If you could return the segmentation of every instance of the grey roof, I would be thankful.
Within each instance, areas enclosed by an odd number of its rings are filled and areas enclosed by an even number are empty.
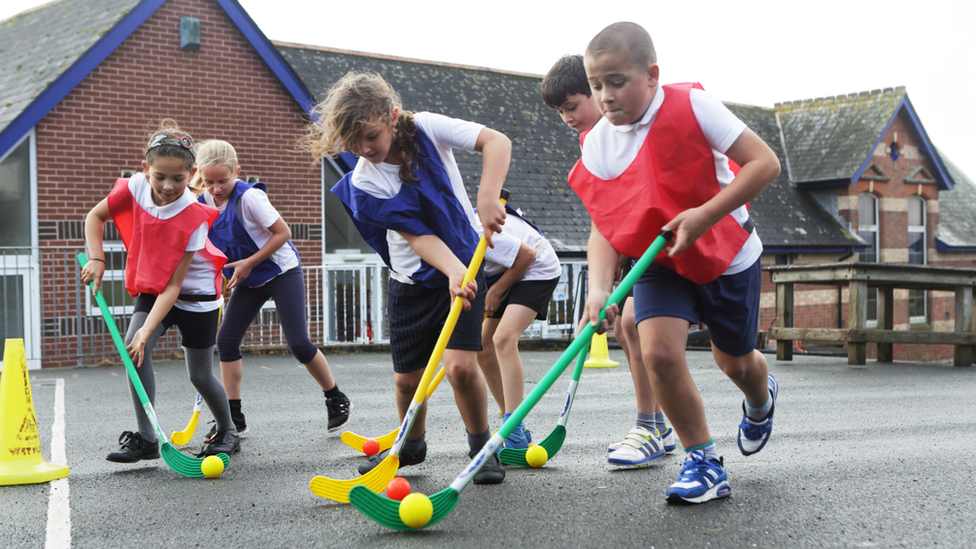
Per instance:
[[[875,146],[905,95],[904,87],[809,100],[788,102],[776,105],[786,145],[786,153],[790,161],[790,177],[795,184],[819,182],[849,182],[872,152]]]
[[[590,219],[580,200],[566,183],[569,171],[579,156],[578,135],[562,123],[558,115],[546,107],[541,98],[541,77],[479,68],[458,66],[289,44],[275,43],[277,49],[318,101],[323,99],[329,86],[350,70],[378,72],[400,93],[405,109],[413,111],[430,111],[483,124],[508,136],[513,143],[512,158],[506,186],[512,193],[512,205],[518,208],[549,237],[557,252],[584,252],[589,233]],[[470,196],[474,199],[481,174],[481,157],[456,150],[455,155]]]
[[[962,247],[969,248],[976,247],[976,190],[976,184],[969,178],[939,150],[939,156],[949,172],[955,183],[954,187],[951,191],[941,190],[939,194],[939,220],[936,232],[936,238],[946,245],[952,247]]]
[[[138,0],[65,0],[50,3],[0,22],[0,132],[15,119],[62,73],[87,51],[133,7],[138,4]]]
[[[591,219],[577,196],[566,184],[567,175],[579,156],[578,136],[541,102],[540,76],[290,44],[276,43],[276,49],[318,101],[330,85],[349,70],[369,70],[383,74],[399,92],[407,110],[436,112],[481,123],[507,135],[514,145],[507,186],[513,193],[512,203],[549,236],[556,250],[566,255],[585,251]],[[861,167],[904,97],[904,88],[779,104],[773,109],[735,105],[728,106],[773,148],[784,167],[782,174],[751,203],[751,214],[769,251],[860,247],[862,242],[822,208],[810,194],[796,187],[805,183],[849,181]],[[34,100],[140,2],[136,0],[65,0],[45,5],[0,22],[0,132],[29,107]],[[941,242],[954,247],[976,247],[976,221],[970,213],[976,208],[976,186],[950,162],[939,155],[959,187],[943,196],[937,235]],[[470,196],[475,197],[481,171],[480,156],[458,152],[456,156]]]
[[[843,227],[807,193],[800,190],[791,184],[787,171],[787,159],[784,153],[783,140],[775,110],[766,108],[733,104],[727,104],[730,110],[771,147],[778,157],[782,166],[780,174],[771,184],[750,203],[750,213],[765,247],[771,252],[781,249],[847,249],[863,245],[862,241]]]

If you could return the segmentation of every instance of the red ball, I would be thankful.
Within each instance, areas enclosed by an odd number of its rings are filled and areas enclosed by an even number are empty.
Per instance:
[[[401,477],[396,477],[388,483],[386,490],[386,494],[389,499],[398,501],[402,501],[405,497],[411,493],[411,488],[409,482],[405,479]]]
[[[371,456],[375,454],[380,450],[380,446],[377,440],[373,439],[367,439],[363,444],[363,451],[367,456]]]

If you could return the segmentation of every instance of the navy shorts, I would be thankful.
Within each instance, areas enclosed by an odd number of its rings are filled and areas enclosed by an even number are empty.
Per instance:
[[[660,265],[651,264],[635,285],[635,319],[637,323],[651,317],[673,317],[685,319],[692,324],[703,322],[707,325],[711,340],[718,349],[731,356],[743,356],[755,349],[758,329],[761,283],[761,265],[758,259],[752,266],[739,273],[721,276],[707,284],[697,284]]]
[[[513,304],[521,305],[535,311],[537,320],[546,320],[552,295],[559,281],[559,277],[548,280],[518,281],[502,299],[498,309],[488,317],[497,319],[502,317],[508,305]]]
[[[451,308],[452,300],[447,287],[431,289],[419,284],[405,284],[390,278],[388,296],[388,314],[392,357],[395,373],[409,373],[426,367]],[[446,349],[463,350],[478,352],[482,350],[481,335],[485,304],[486,286],[482,270],[475,279],[479,290],[469,310],[462,310]]]

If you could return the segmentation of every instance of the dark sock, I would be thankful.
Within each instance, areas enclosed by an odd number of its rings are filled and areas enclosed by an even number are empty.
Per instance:
[[[664,414],[663,412],[658,412],[654,414],[654,421],[659,434],[663,434],[667,430],[667,426]]]
[[[330,399],[338,396],[342,394],[338,387],[337,383],[333,388],[327,391],[323,391],[325,398]]]
[[[421,449],[425,443],[425,433],[415,438],[407,438],[404,444],[403,451],[408,454],[412,455],[417,453]]]
[[[490,430],[487,430],[483,433],[478,435],[474,435],[469,432],[467,434],[467,438],[470,449],[474,452],[480,451],[483,446],[487,443],[491,436]]]
[[[638,413],[637,418],[636,425],[645,429],[653,433],[655,432],[656,428],[655,418],[653,413]]]
[[[241,409],[241,399],[228,399],[229,404],[232,416],[236,416],[240,415]]]

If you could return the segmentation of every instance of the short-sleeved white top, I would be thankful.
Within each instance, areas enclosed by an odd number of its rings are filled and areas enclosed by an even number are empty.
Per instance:
[[[521,279],[522,281],[549,280],[559,277],[562,271],[559,260],[548,240],[529,224],[522,219],[513,215],[508,215],[502,232],[493,235],[492,240],[494,247],[486,249],[484,268],[486,277],[499,276],[513,265],[523,241],[536,251],[535,259]]]
[[[644,143],[664,98],[665,90],[660,86],[645,115],[635,124],[615,126],[602,117],[583,141],[582,163],[590,173],[603,180],[611,180],[622,174],[634,160]],[[700,89],[690,89],[690,101],[698,123],[713,151],[717,178],[722,189],[735,178],[728,164],[729,160],[725,153],[746,128],[745,124],[734,115],[722,102]],[[735,274],[751,266],[761,255],[763,248],[758,233],[754,230],[723,275]],[[749,216],[747,208],[742,205],[730,214],[741,224],[745,223]]]

